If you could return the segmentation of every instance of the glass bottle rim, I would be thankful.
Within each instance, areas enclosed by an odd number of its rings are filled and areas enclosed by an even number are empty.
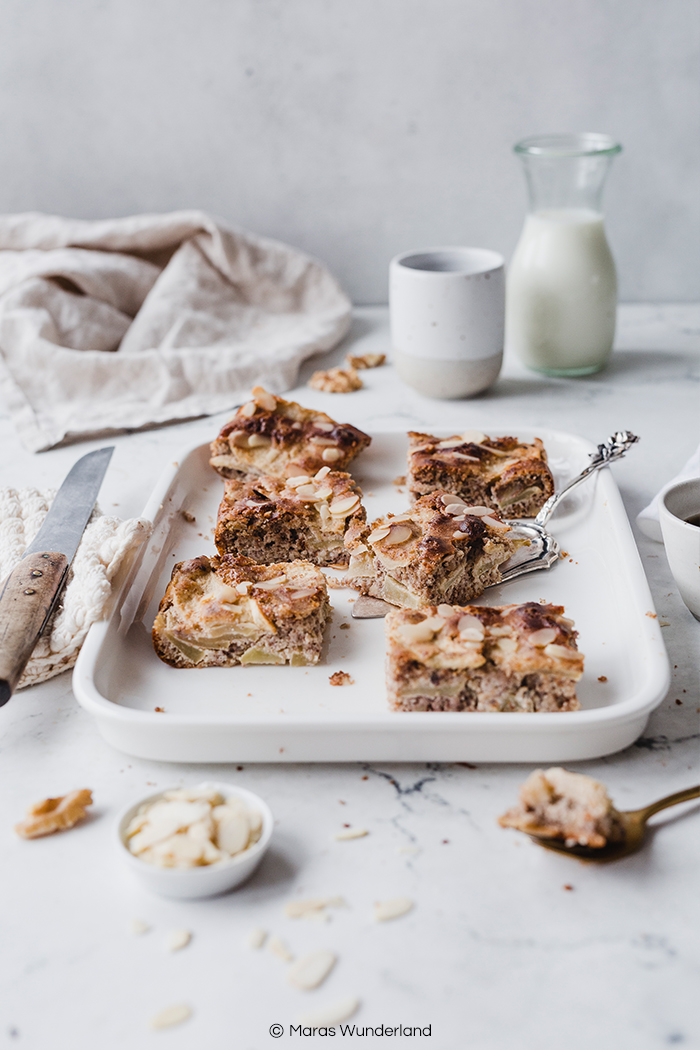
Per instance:
[[[613,156],[622,151],[622,145],[606,134],[590,132],[566,133],[546,134],[531,136],[516,143],[513,148],[516,154],[523,156],[552,158],[561,157],[598,156]]]

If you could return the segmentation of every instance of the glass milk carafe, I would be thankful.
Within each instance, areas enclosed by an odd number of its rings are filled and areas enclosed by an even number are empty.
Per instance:
[[[604,182],[612,159],[622,148],[606,135],[585,133],[536,136],[517,143],[514,149],[523,162],[529,193],[529,211],[507,275],[506,314],[506,343],[528,367],[545,374],[559,376],[578,376],[593,373],[605,366],[614,340],[617,296],[616,269],[605,234],[600,203]]]

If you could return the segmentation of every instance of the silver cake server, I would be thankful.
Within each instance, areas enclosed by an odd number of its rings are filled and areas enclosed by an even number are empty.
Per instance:
[[[592,474],[622,457],[640,439],[630,431],[617,431],[605,442],[598,445],[596,452],[591,454],[590,462],[585,469],[562,489],[547,500],[534,519],[505,519],[516,534],[528,540],[530,545],[523,547],[502,566],[500,585],[527,573],[550,568],[559,558],[561,551],[559,543],[545,526],[562,500]],[[353,603],[352,617],[358,619],[385,617],[392,605],[381,599],[362,595]]]

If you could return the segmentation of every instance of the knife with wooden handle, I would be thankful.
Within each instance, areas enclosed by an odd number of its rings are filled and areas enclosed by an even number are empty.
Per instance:
[[[25,552],[19,564],[6,579],[0,591],[0,707],[8,701],[55,606],[93,508],[114,448],[107,447],[85,455],[73,466],[63,482],[37,535]]]

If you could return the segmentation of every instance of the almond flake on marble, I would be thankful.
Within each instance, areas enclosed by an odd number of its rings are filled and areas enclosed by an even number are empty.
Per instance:
[[[360,999],[356,997],[348,997],[333,1004],[302,1015],[297,1019],[299,1024],[305,1027],[327,1028],[344,1022],[356,1013],[360,1005]]]
[[[356,839],[367,836],[369,833],[367,829],[359,828],[347,828],[349,829],[344,829],[334,835],[334,840],[342,841]]]
[[[267,943],[267,948],[269,952],[284,962],[292,962],[294,957],[283,940],[277,936],[272,936]]]
[[[392,899],[376,903],[374,907],[374,919],[379,922],[393,920],[406,914],[414,908],[414,903],[410,898],[404,897],[398,897]]]
[[[286,917],[294,919],[299,918],[308,918],[323,911],[329,907],[345,907],[346,903],[342,897],[324,897],[320,898],[314,898],[291,901],[286,904],[284,910]]]
[[[255,927],[250,933],[246,942],[248,947],[253,950],[258,950],[262,948],[267,937],[267,931],[259,927]]]
[[[293,964],[287,974],[288,982],[301,990],[311,990],[321,985],[332,970],[337,958],[333,952],[325,949],[318,949],[303,956]]]
[[[161,1029],[181,1024],[190,1018],[192,1014],[191,1008],[186,1004],[175,1004],[167,1007],[150,1019],[149,1026],[152,1029]]]
[[[167,950],[173,953],[184,948],[190,943],[192,936],[189,930],[183,929],[178,929],[171,932],[166,943]]]
[[[140,936],[146,934],[151,930],[151,926],[142,920],[135,918],[129,919],[129,932],[135,936]]]

